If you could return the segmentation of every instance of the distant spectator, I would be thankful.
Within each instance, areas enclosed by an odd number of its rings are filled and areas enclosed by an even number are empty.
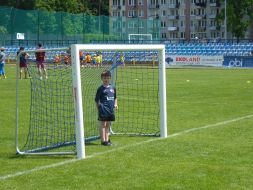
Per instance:
[[[67,65],[71,65],[71,50],[69,47],[66,51],[66,52],[64,56],[64,64]]]
[[[61,56],[58,54],[56,54],[54,58],[54,62],[57,67],[61,62]]]
[[[82,50],[80,50],[79,53],[80,64],[83,68],[84,66],[83,64],[84,60],[84,54]]]
[[[5,80],[7,78],[5,74],[5,68],[4,70],[5,64],[6,54],[4,53],[5,49],[6,48],[2,47],[0,49],[0,77],[3,76]]]
[[[249,55],[252,56],[253,56],[253,51],[252,49]]]

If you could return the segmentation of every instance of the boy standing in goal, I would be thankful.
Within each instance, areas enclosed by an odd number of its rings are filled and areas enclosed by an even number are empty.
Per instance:
[[[111,121],[115,121],[114,107],[115,108],[117,109],[117,104],[116,89],[110,83],[111,75],[110,71],[106,70],[104,71],[103,71],[101,75],[101,79],[103,83],[97,90],[96,97],[95,95],[95,100],[98,111],[98,119],[101,123],[100,134],[101,140],[101,144],[105,146],[111,146],[112,144],[109,138]]]

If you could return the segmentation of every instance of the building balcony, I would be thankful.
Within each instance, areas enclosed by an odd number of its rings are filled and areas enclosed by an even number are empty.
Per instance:
[[[197,20],[206,19],[206,15],[195,15],[195,19]]]
[[[176,8],[176,4],[170,4],[169,3],[168,8],[172,9]]]
[[[210,5],[209,3],[210,7],[216,7],[217,3],[210,3]]]
[[[210,19],[215,19],[216,18],[216,14],[209,14],[208,17]]]
[[[175,3],[173,4],[168,4],[168,8],[172,9],[179,8],[180,7],[180,3]]]
[[[191,26],[190,29],[191,31],[195,31],[196,29],[196,27],[195,26]]]
[[[212,30],[216,30],[216,26],[209,26],[209,28],[207,29],[214,31]]]
[[[168,15],[168,19],[171,20],[179,19],[179,16],[177,15]]]
[[[191,19],[195,19],[196,15],[190,15]]]
[[[212,7],[220,7],[221,5],[221,3],[219,2],[210,2],[209,6]]]
[[[204,26],[198,26],[194,29],[198,32],[205,32],[206,31],[206,27]]]
[[[206,2],[195,2],[195,5],[200,8],[205,8],[206,6]]]
[[[159,9],[160,7],[160,5],[158,4],[149,4],[148,8],[151,9]]]
[[[178,31],[178,27],[176,26],[169,26],[168,29],[168,31]]]

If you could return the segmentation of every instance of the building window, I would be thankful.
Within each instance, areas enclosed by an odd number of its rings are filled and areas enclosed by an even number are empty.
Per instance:
[[[113,11],[113,17],[120,17],[120,12],[118,11]]]
[[[162,38],[165,39],[166,39],[166,33],[162,33]]]
[[[133,6],[137,5],[137,0],[128,0],[129,2],[129,6]]]
[[[181,21],[180,23],[181,27],[184,27],[184,21]]]
[[[161,27],[164,28],[166,27],[166,22],[165,21],[161,21]]]
[[[144,0],[138,0],[138,4],[140,5],[144,5]]]
[[[122,28],[121,27],[121,22],[115,21],[113,23],[113,28],[118,29]]]
[[[133,21],[129,21],[128,24],[128,28],[131,29],[138,28],[138,27],[142,28],[138,25],[142,22],[135,21],[137,20],[131,20]]]
[[[170,38],[178,38],[178,33],[176,33],[172,32],[171,34],[170,32]]]
[[[166,16],[166,10],[163,10],[162,12],[162,16]]]
[[[161,0],[161,4],[163,5],[166,4],[166,0]]]
[[[181,32],[180,35],[181,38],[185,38],[185,32]]]
[[[143,20],[139,20],[138,23],[139,28],[144,28],[144,21]]]
[[[136,10],[129,10],[128,13],[128,17],[137,17],[137,13]]]
[[[138,10],[139,17],[144,17],[144,10]]]
[[[113,6],[117,6],[120,5],[120,0],[113,0]]]

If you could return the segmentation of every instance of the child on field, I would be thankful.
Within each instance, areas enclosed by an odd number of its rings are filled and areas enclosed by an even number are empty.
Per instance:
[[[103,83],[97,90],[96,97],[95,95],[95,100],[98,111],[98,119],[101,123],[100,134],[101,140],[101,144],[105,146],[111,146],[112,144],[109,138],[111,121],[115,121],[115,119],[114,108],[118,108],[117,104],[116,89],[110,83],[111,75],[110,71],[106,70],[104,71],[103,71],[101,75],[101,79]]]
[[[56,54],[54,58],[54,62],[57,67],[61,62],[61,56],[58,54]]]
[[[19,64],[20,68],[20,77],[18,78],[22,79],[22,73],[24,70],[25,79],[27,79],[27,72],[28,74],[27,67],[27,59],[29,55],[28,53],[24,52],[24,47],[20,47],[20,48],[17,53],[17,57],[19,54],[19,60],[20,66]]]
[[[120,56],[119,60],[120,58],[120,65],[126,66],[125,65],[125,58],[123,53],[121,53]]]
[[[66,52],[66,54],[64,56],[64,64],[67,65],[71,65],[71,49],[69,48]]]
[[[92,58],[90,54],[88,52],[85,57],[85,62],[87,66],[90,66],[92,61]]]
[[[84,59],[84,55],[82,50],[79,51],[79,55],[80,63],[81,67],[84,67],[83,63]]]
[[[45,62],[44,64],[46,56],[44,51],[39,51],[39,50],[43,49],[42,46],[42,44],[40,43],[38,43],[38,46],[36,50],[38,50],[36,53],[35,51],[36,62],[38,70],[39,75],[41,80],[42,80],[43,73],[44,73],[44,77],[47,79],[48,78],[47,73],[45,66]]]
[[[3,76],[5,80],[7,78],[5,74],[5,68],[4,70],[5,64],[6,54],[4,52],[5,48],[3,47],[1,47],[0,50],[0,77]]]

